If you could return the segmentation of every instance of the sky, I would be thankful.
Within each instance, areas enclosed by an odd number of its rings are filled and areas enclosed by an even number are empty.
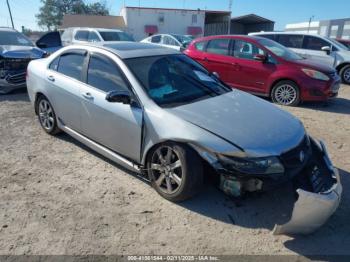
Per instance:
[[[291,23],[304,22],[309,20],[312,15],[315,21],[342,18],[346,18],[350,17],[350,0],[233,0],[232,9],[232,16],[237,16],[254,13],[272,20],[276,22],[275,30],[283,30],[286,24]],[[156,7],[180,8],[218,10],[229,10],[229,0],[106,0],[107,5],[112,15],[119,15],[120,8],[124,5],[132,6]],[[19,31],[22,25],[28,28],[36,30],[40,29],[37,25],[35,16],[38,12],[41,5],[40,0],[9,0],[12,11],[15,26]],[[6,0],[0,0],[0,26],[11,26],[11,22],[6,4]],[[95,0],[86,0],[86,2],[99,2]]]

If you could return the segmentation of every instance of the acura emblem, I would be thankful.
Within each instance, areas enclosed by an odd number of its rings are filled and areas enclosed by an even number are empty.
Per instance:
[[[299,158],[300,162],[303,162],[305,158],[305,154],[304,151],[300,151]]]

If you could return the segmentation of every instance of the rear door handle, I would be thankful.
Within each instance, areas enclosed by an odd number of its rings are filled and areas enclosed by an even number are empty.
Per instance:
[[[54,76],[51,76],[51,75],[47,77],[48,80],[52,82],[56,81],[55,80]]]
[[[82,95],[85,99],[92,100],[95,98],[90,94],[92,93],[87,92],[86,93],[82,93]]]

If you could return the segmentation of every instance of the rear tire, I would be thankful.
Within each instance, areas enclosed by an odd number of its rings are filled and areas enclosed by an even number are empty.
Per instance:
[[[147,163],[148,173],[152,185],[159,194],[166,199],[173,202],[180,202],[189,199],[199,192],[203,183],[203,168],[201,159],[193,149],[185,145],[169,142],[160,145],[150,152]]]
[[[347,65],[345,66],[341,69],[339,74],[340,74],[342,81],[345,84],[350,85],[350,65]]]
[[[287,106],[297,106],[300,102],[300,93],[298,85],[292,81],[288,80],[284,80],[279,82],[273,87],[271,94],[272,101],[277,104]]]
[[[42,128],[43,128],[45,132],[51,135],[55,135],[62,131],[58,128],[56,115],[53,108],[51,104],[47,98],[43,96],[41,96],[37,99],[36,106],[36,111],[38,114],[38,119]]]

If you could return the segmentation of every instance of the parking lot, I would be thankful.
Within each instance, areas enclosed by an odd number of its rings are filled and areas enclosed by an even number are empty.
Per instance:
[[[0,96],[0,146],[2,154],[0,160],[0,254],[39,254],[43,255],[62,254],[218,254],[289,254],[294,253],[302,255],[335,254],[350,254],[350,223],[350,86],[343,86],[338,97],[327,104],[309,103],[296,108],[288,107],[284,108],[302,120],[308,132],[316,138],[326,142],[335,165],[339,168],[344,189],[342,202],[338,210],[320,230],[309,236],[274,236],[270,233],[275,223],[287,222],[293,205],[293,193],[290,185],[260,196],[252,195],[242,200],[231,199],[209,184],[205,186],[201,194],[192,200],[179,204],[174,204],[162,198],[142,179],[114,164],[88,149],[65,134],[54,137],[49,136],[42,131],[25,92]]]

